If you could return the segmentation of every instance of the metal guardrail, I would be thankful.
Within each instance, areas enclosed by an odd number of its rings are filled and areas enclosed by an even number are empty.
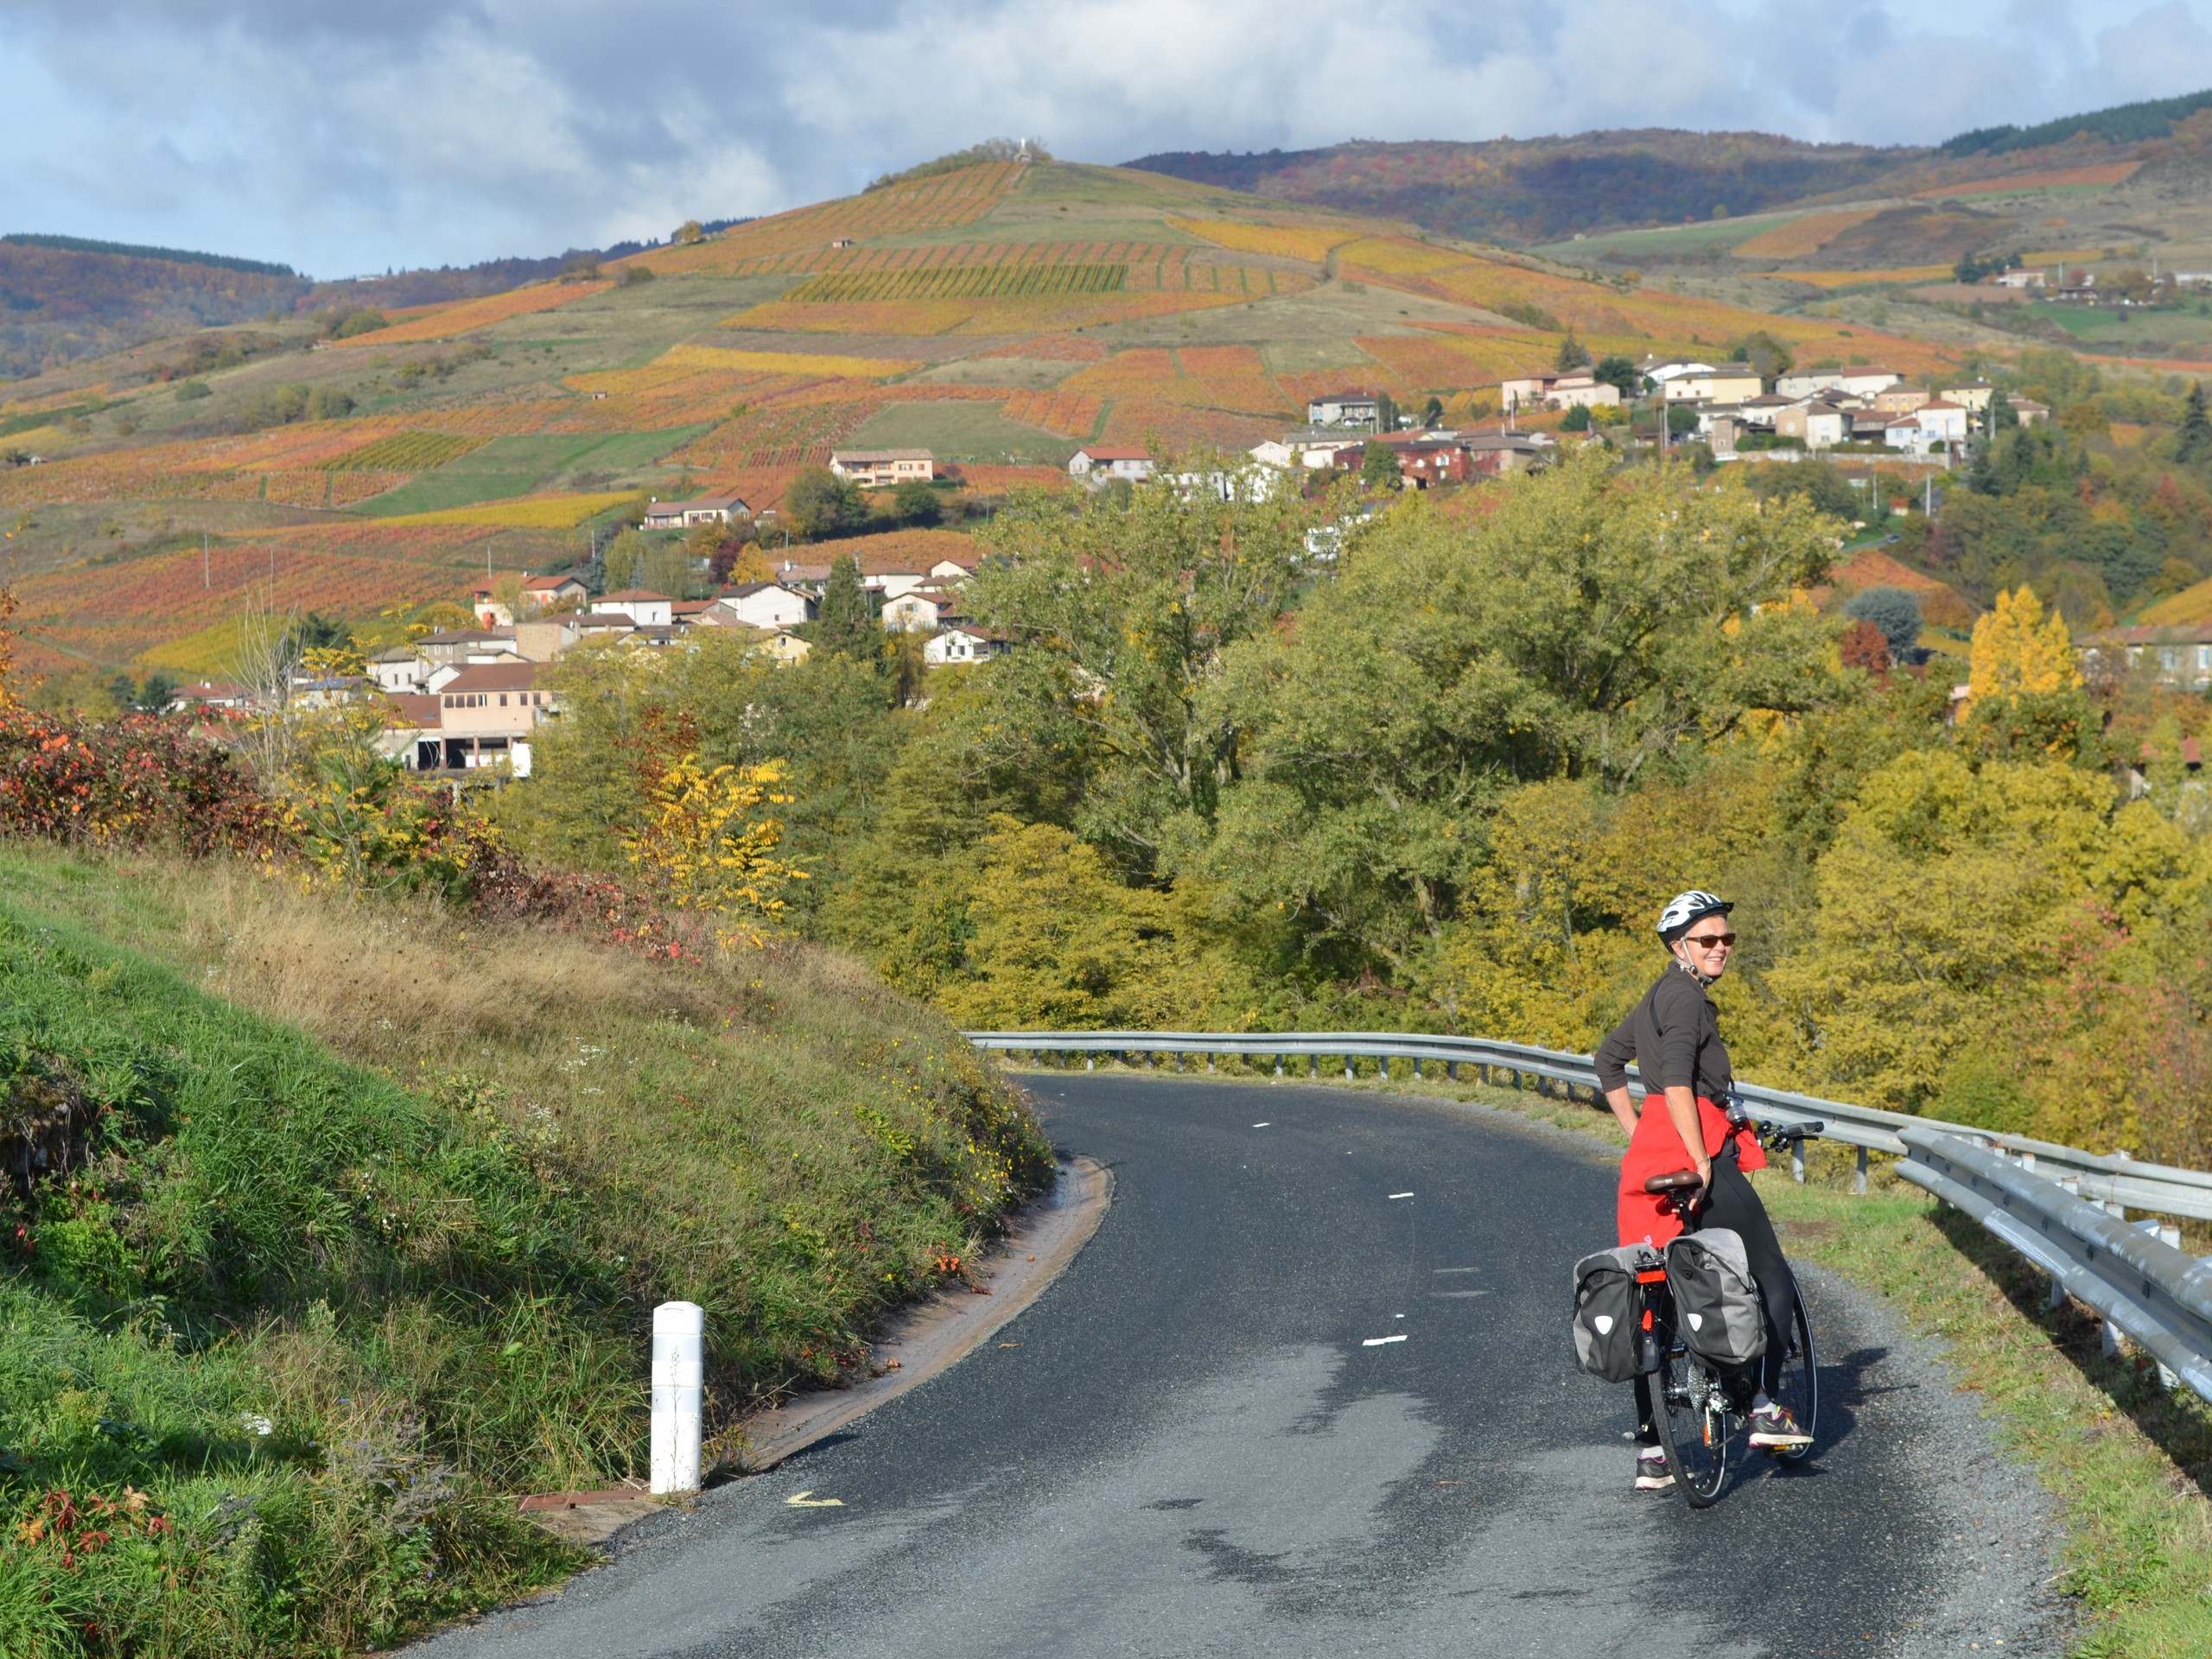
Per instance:
[[[1859,1147],[1859,1189],[1864,1191],[1868,1149],[1900,1154],[1897,1173],[1967,1214],[2050,1276],[2052,1305],[2070,1295],[2102,1317],[2106,1351],[2115,1352],[2123,1336],[2152,1354],[2169,1388],[2180,1382],[2212,1401],[2212,1258],[2198,1260],[2180,1249],[2178,1230],[2151,1220],[2130,1224],[2116,1213],[2126,1208],[2212,1220],[2212,1173],[2139,1162],[2121,1153],[2106,1156],[2033,1139],[1747,1084],[1737,1090],[1751,1116],[1780,1128],[1821,1125],[1820,1136]],[[1341,1058],[1349,1077],[1357,1058],[1408,1061],[1418,1077],[1425,1063],[1440,1062],[1455,1079],[1462,1065],[1478,1066],[1485,1083],[1503,1071],[1517,1087],[1529,1079],[1596,1092],[1592,1057],[1485,1039],[1402,1033],[1244,1033],[1097,1031],[964,1033],[979,1048],[1038,1053],[1115,1053],[1193,1056],[1273,1057],[1276,1076],[1285,1075],[1285,1059],[1306,1058],[1309,1075],[1318,1075],[1323,1058]],[[1802,1149],[1796,1150],[1793,1173],[1803,1179]],[[1631,1074],[1631,1091],[1645,1092]]]
[[[1528,1077],[1595,1091],[1597,1083],[1592,1057],[1482,1039],[1407,1033],[1224,1033],[1095,1031],[1088,1032],[970,1032],[963,1034],[983,1049],[1041,1052],[1274,1057],[1277,1076],[1287,1058],[1306,1058],[1310,1075],[1317,1075],[1322,1058],[1342,1058],[1348,1077],[1357,1058],[1409,1061],[1418,1075],[1426,1063],[1441,1063],[1454,1078],[1462,1065],[1509,1073],[1517,1087]],[[2104,1155],[2026,1137],[1739,1083],[1737,1092],[1754,1117],[1782,1128],[1822,1122],[1822,1138],[1859,1147],[1862,1178],[1866,1150],[1906,1154],[1905,1131],[1931,1129],[2002,1150],[2027,1172],[2049,1176],[2082,1198],[2160,1213],[2212,1221],[2212,1173],[2143,1162],[2120,1154]],[[1641,1095],[1642,1084],[1631,1070],[1630,1088]]]

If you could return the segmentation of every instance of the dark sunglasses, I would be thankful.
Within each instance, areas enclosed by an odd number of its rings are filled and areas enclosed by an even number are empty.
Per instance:
[[[1691,946],[1700,949],[1711,949],[1719,947],[1732,947],[1738,940],[1734,931],[1705,936],[1685,936],[1683,942]]]

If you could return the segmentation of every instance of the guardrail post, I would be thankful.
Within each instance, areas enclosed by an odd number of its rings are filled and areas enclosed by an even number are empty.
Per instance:
[[[1868,1179],[1868,1154],[1866,1147],[1861,1146],[1856,1149],[1855,1170],[1853,1190],[1854,1193],[1862,1195],[1867,1191]]]
[[[1456,1083],[1459,1077],[1457,1061],[1446,1061],[1446,1067],[1447,1080]]]
[[[703,1310],[695,1304],[677,1301],[661,1304],[654,1311],[652,1370],[651,1489],[654,1494],[697,1491],[701,1484],[701,1434],[703,1358]]]
[[[1346,1080],[1351,1080],[1355,1077],[1354,1057],[1347,1052],[1344,1056],[1344,1076]]]
[[[1412,1069],[1414,1080],[1419,1081],[1423,1079],[1422,1063],[1421,1058],[1417,1056],[1412,1058]]]
[[[1283,1055],[1278,1052],[1274,1058],[1274,1062],[1273,1072],[1274,1077],[1280,1078],[1284,1075]]]
[[[1213,1075],[1216,1071],[1215,1056],[1209,1051],[1206,1058],[1206,1068],[1209,1075]]]
[[[1086,1071],[1095,1071],[1096,1064],[1096,1053],[1086,1053]]]
[[[1309,1078],[1318,1079],[1319,1056],[1318,1052],[1309,1054]]]
[[[2064,1306],[2069,1300],[2069,1295],[2061,1279],[2055,1274],[2050,1276],[2047,1290],[2045,1305],[2048,1311],[2055,1312]]]
[[[2123,1338],[2116,1325],[2108,1316],[2102,1322],[2100,1344],[2101,1353],[2107,1357],[2115,1357],[2122,1352]]]
[[[1791,1162],[1793,1180],[1798,1184],[1804,1184],[1806,1169],[1803,1139],[1800,1138],[1791,1141]]]

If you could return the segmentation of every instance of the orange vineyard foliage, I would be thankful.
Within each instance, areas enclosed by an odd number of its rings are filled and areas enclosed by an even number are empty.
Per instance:
[[[1740,257],[1786,259],[1803,257],[1817,251],[1846,231],[1878,215],[1878,208],[1810,214],[1770,227],[1738,245],[1733,251]]]
[[[556,308],[588,296],[607,291],[611,283],[547,283],[467,302],[414,320],[352,337],[344,342],[344,349],[371,348],[452,338],[516,316]]]

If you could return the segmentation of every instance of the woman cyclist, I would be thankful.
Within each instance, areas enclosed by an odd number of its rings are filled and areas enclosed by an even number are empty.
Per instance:
[[[1750,1381],[1751,1445],[1784,1451],[1811,1442],[1785,1408],[1769,1396],[1779,1381],[1796,1297],[1794,1281],[1764,1208],[1743,1172],[1766,1166],[1755,1130],[1729,1116],[1732,1066],[1707,989],[1725,973],[1736,938],[1726,921],[1732,906],[1709,893],[1694,889],[1676,896],[1662,911],[1656,927],[1674,961],[1596,1053],[1596,1071],[1606,1100],[1631,1139],[1622,1168],[1618,1202],[1618,1242],[1663,1247],[1682,1227],[1671,1205],[1643,1189],[1646,1179],[1694,1166],[1702,1181],[1700,1224],[1732,1230],[1741,1236],[1764,1311],[1768,1345]],[[1649,1379],[1639,1376],[1634,1382],[1639,1424],[1636,1488],[1663,1491],[1672,1484],[1656,1433]],[[1630,1098],[1625,1066],[1637,1060],[1649,1092],[1640,1118]]]

